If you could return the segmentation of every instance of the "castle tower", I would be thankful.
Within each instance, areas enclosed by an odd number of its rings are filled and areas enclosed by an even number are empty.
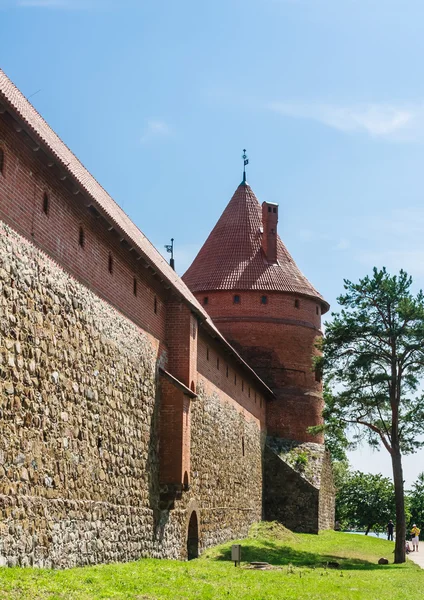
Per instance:
[[[312,362],[317,336],[321,336],[321,316],[330,306],[302,274],[278,235],[278,205],[267,202],[260,204],[244,176],[241,183],[195,259],[183,277],[184,281],[211,316],[217,327],[274,392],[276,399],[267,406],[267,430],[269,436],[300,442],[323,442],[323,437],[310,435],[306,428],[322,423],[322,386],[319,375],[313,371]]]

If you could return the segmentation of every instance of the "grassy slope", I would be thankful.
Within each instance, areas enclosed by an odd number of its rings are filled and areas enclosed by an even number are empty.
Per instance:
[[[241,541],[244,561],[262,560],[281,566],[281,570],[267,571],[255,571],[235,568],[229,560],[231,543],[209,550],[200,559],[187,563],[146,559],[134,563],[106,565],[61,571],[22,569],[0,569],[0,600],[106,600],[218,599],[257,600],[289,599],[344,600],[391,600],[418,597],[424,583],[424,571],[413,564],[380,566],[376,564],[379,557],[384,556],[392,560],[393,544],[384,540],[340,533],[328,532],[318,535],[276,535],[260,531],[257,536]],[[332,559],[340,563],[340,569],[328,569],[323,565]]]

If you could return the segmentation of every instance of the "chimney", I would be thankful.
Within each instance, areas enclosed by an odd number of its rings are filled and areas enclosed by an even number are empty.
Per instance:
[[[263,225],[262,248],[268,262],[272,264],[277,264],[277,234],[278,212],[278,204],[273,203],[263,202],[262,207],[262,221]]]

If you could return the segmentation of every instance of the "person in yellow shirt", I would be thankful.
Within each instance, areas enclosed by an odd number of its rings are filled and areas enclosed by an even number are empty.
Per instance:
[[[420,530],[415,523],[413,526],[411,530],[412,540],[413,550],[411,551],[417,551],[418,553],[419,538]]]

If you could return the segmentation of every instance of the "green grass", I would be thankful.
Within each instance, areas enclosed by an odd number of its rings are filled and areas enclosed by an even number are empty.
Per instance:
[[[424,571],[411,562],[401,565],[378,566],[377,561],[382,555],[393,561],[393,544],[384,540],[334,532],[326,532],[317,536],[291,533],[271,523],[252,528],[250,539],[241,540],[243,561],[265,561],[281,568],[270,571],[255,571],[234,567],[230,560],[231,543],[208,550],[201,558],[188,563],[166,560],[144,559],[134,563],[105,565],[59,571],[12,568],[0,568],[0,600],[154,600],[171,599],[204,600],[208,599],[267,600],[281,599],[334,600],[393,600],[419,597],[424,584]],[[336,560],[341,566],[337,569],[326,568],[326,563]]]

